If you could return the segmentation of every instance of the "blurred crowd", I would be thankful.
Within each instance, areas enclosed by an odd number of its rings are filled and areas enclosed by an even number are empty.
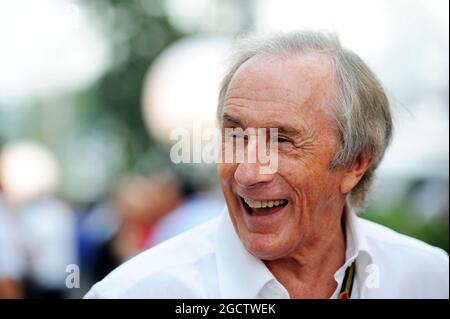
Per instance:
[[[223,208],[223,201],[220,195],[212,189],[197,188],[168,170],[147,175],[134,173],[126,174],[114,183],[109,192],[103,199],[93,203],[81,205],[71,205],[57,196],[57,192],[36,191],[25,198],[11,196],[3,185],[5,173],[4,169],[0,169],[0,211],[0,298],[80,298],[92,284],[100,280],[122,263],[140,252],[210,219],[219,214]],[[73,287],[66,283],[69,275],[79,275],[80,287]],[[80,274],[69,273],[69,267],[75,265]],[[8,157],[0,154],[0,159]],[[0,168],[5,167],[4,163],[0,164]]]

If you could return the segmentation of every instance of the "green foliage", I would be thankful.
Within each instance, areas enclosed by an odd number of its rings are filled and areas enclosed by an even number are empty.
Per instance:
[[[172,27],[165,15],[150,15],[148,10],[144,10],[141,1],[118,1],[101,0],[97,1],[87,1],[86,5],[101,19],[103,13],[111,11],[112,18],[103,17],[104,32],[111,40],[113,47],[113,66],[98,82],[89,92],[95,96],[95,102],[90,106],[91,110],[87,122],[91,127],[98,129],[97,122],[106,116],[128,133],[125,139],[125,151],[128,157],[127,168],[133,170],[146,154],[155,152],[155,143],[144,125],[141,106],[142,87],[147,70],[159,53],[170,44],[184,36]],[[153,1],[153,6],[161,6],[160,1]],[[110,127],[111,131],[115,129],[114,125]]]
[[[442,214],[428,218],[421,217],[407,201],[404,200],[397,203],[390,204],[385,206],[381,206],[369,208],[362,216],[362,217],[384,225],[404,234],[424,241],[430,244],[441,248],[449,252],[449,228],[448,213]]]

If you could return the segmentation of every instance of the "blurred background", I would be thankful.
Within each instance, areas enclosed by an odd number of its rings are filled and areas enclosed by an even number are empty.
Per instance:
[[[206,127],[215,125],[217,89],[233,39],[245,33],[262,33],[308,28],[337,30],[344,45],[356,51],[370,66],[385,85],[393,105],[396,128],[394,141],[379,170],[372,203],[363,216],[444,249],[449,250],[449,61],[449,2],[445,0],[321,0],[315,1],[283,0],[77,0],[0,0],[0,298],[79,298],[97,281],[118,265],[141,251],[219,214],[224,205],[213,164],[172,164],[169,158],[171,128],[183,127],[191,131],[193,123]]]

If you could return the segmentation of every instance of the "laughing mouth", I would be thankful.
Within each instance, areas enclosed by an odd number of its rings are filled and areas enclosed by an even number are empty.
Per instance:
[[[240,197],[243,204],[247,212],[251,215],[255,215],[259,216],[272,214],[280,210],[288,204],[288,199],[282,199],[260,200],[253,200],[248,198]]]

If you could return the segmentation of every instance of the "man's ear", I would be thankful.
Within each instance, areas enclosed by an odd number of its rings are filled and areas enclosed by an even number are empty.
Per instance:
[[[347,169],[341,181],[340,188],[341,193],[346,194],[350,192],[358,183],[361,179],[365,173],[370,167],[372,163],[373,158],[365,154],[361,154],[358,158],[352,165],[352,166]]]

